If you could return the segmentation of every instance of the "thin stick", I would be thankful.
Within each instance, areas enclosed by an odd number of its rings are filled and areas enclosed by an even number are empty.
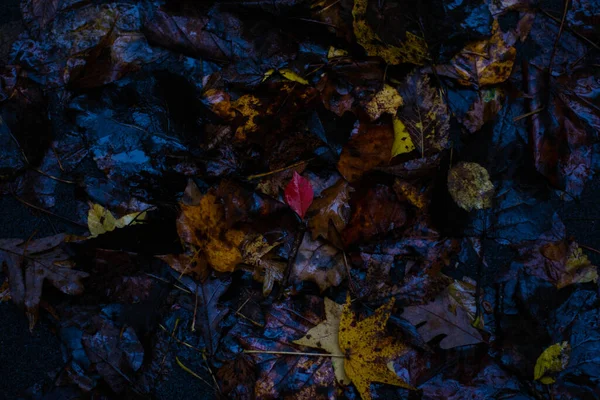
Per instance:
[[[186,372],[190,374],[196,378],[200,380],[210,387],[214,389],[212,385],[207,381],[198,375],[186,366],[180,361],[178,357],[175,357],[177,364]]]
[[[600,254],[600,250],[593,248],[589,246],[584,245],[580,243],[578,243],[579,247],[583,248],[590,251],[594,252],[598,254]]]
[[[41,170],[32,167],[32,170],[51,179],[55,180],[59,182],[70,184],[76,184],[76,182],[63,179],[53,176]]]
[[[85,225],[70,219],[66,217],[61,216],[43,208],[39,207],[27,202],[19,197],[15,195],[13,195],[15,199],[22,203],[23,204],[32,208],[36,210],[47,214],[61,219],[76,225],[87,228],[87,226]]]
[[[266,354],[287,355],[310,356],[316,356],[320,357],[322,356],[326,357],[341,358],[345,358],[345,355],[338,355],[326,353],[318,353],[296,352],[274,351],[251,350],[244,350],[243,353],[254,354]]]
[[[513,117],[513,122],[516,122],[522,119],[526,118],[530,116],[538,113],[545,109],[543,108],[545,107],[539,107],[539,108],[532,111],[516,117],[514,119]]]
[[[195,297],[195,305],[194,310],[193,319],[191,327],[191,331],[194,332],[195,332],[195,326],[197,313],[198,303],[198,292],[197,287],[194,293]]]
[[[569,25],[565,28],[578,37],[582,40],[586,41],[587,43],[593,47],[598,50],[600,50],[600,46],[584,36],[570,28]],[[550,14],[546,11],[544,9],[540,9],[541,12],[548,17],[558,23],[561,21],[556,17]]]
[[[560,21],[559,31],[555,40],[552,51],[549,63],[548,70],[548,79],[550,79],[552,72],[552,70],[556,53],[557,46],[561,37],[563,30],[568,10],[569,0],[564,0],[564,8],[561,23]]]
[[[289,169],[294,168],[308,162],[312,160],[312,157],[311,159],[303,161],[275,170],[264,173],[249,176],[245,179],[252,180],[275,174]]]

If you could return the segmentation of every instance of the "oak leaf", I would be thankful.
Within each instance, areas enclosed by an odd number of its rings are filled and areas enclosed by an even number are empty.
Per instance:
[[[403,124],[411,139],[413,144],[419,152],[421,157],[425,157],[426,153],[437,153],[444,149],[448,146],[449,126],[449,115],[447,106],[440,92],[430,86],[429,77],[419,72],[414,72],[406,78],[405,83],[398,89],[404,101],[404,106],[399,111],[397,116],[399,121]],[[407,142],[408,150],[411,146]],[[402,131],[401,126],[396,126]]]

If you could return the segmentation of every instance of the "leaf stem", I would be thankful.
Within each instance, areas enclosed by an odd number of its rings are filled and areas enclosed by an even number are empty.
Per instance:
[[[244,350],[243,353],[254,354],[268,354],[287,355],[310,356],[320,356],[338,358],[344,358],[344,355],[338,355],[326,353],[319,353],[297,352],[276,351],[256,350]]]

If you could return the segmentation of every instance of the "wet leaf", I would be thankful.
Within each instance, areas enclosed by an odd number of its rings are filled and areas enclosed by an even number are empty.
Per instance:
[[[377,309],[372,316],[359,321],[351,309],[351,301],[349,295],[340,316],[339,333],[339,343],[341,351],[345,355],[344,368],[347,376],[357,388],[363,400],[371,400],[370,383],[376,382],[403,387],[409,389],[414,388],[388,368],[389,362],[407,352],[407,347],[388,336],[385,330],[394,303],[394,299]]]
[[[339,232],[343,231],[349,221],[350,215],[350,208],[349,201],[350,195],[354,190],[345,179],[341,179],[336,183],[323,191],[319,197],[314,201],[308,211],[309,215],[308,225],[314,240],[320,237],[328,240],[330,221]]]
[[[462,208],[468,211],[475,209],[483,209],[491,207],[494,194],[494,187],[490,180],[487,170],[476,163],[472,163],[462,162],[453,167],[448,174],[448,189],[455,202]]]
[[[384,114],[390,114],[395,115],[398,108],[403,105],[403,100],[396,89],[389,85],[385,84],[382,89],[375,94],[364,106],[367,114],[371,120],[375,120]]]
[[[292,276],[294,281],[299,281],[308,280],[316,283],[322,292],[330,287],[340,285],[345,274],[343,255],[338,249],[331,245],[320,240],[311,240],[310,234],[306,233],[300,246],[298,252],[293,268]]]
[[[394,141],[392,147],[391,156],[392,158],[400,154],[409,153],[415,149],[411,136],[406,127],[402,121],[395,116],[393,121],[394,135]]]
[[[294,171],[294,173],[291,180],[286,187],[284,192],[284,196],[287,204],[303,219],[313,200],[313,190],[310,181],[300,175]]]
[[[146,211],[142,212],[132,213],[116,219],[110,211],[98,204],[90,204],[90,209],[88,213],[88,228],[93,238],[94,237],[112,231],[118,228],[122,228],[128,226],[143,223],[146,219],[147,215]]]
[[[46,280],[59,290],[66,294],[75,295],[81,294],[84,289],[82,279],[88,277],[88,273],[72,269],[73,264],[61,246],[65,238],[64,234],[57,235],[30,241],[24,241],[20,239],[0,239],[0,260],[8,269],[8,274],[12,299],[17,305],[25,307],[29,321],[29,327],[32,331],[38,319],[38,310],[42,294],[43,285]]]
[[[555,382],[555,380],[551,375],[558,373],[565,369],[569,362],[569,356],[571,351],[571,347],[567,341],[561,343],[557,343],[547,348],[539,357],[536,362],[534,373],[534,379],[539,381],[544,384],[551,384]]]

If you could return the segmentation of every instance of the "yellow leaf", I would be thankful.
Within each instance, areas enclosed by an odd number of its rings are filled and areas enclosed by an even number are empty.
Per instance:
[[[400,47],[385,45],[381,39],[369,25],[366,20],[367,8],[368,0],[355,0],[352,12],[353,18],[353,27],[357,42],[363,47],[369,56],[377,56],[383,58],[387,64],[394,65],[404,63],[410,63],[418,65],[423,65],[428,58],[428,51],[427,44],[424,39],[415,35],[410,32],[406,32],[406,38]]]
[[[546,384],[550,384],[555,382],[555,379],[548,374],[555,374],[562,371],[568,365],[571,348],[568,342],[564,341],[564,342],[555,344],[547,348],[538,358],[534,370],[534,379]]]
[[[449,171],[448,176],[448,190],[455,202],[462,208],[468,211],[475,209],[482,209],[491,207],[494,193],[494,187],[489,177],[487,170],[478,164],[469,162],[463,162],[458,164]]]
[[[350,381],[345,372],[344,365],[344,360],[342,351],[339,345],[339,330],[341,314],[344,306],[336,303],[328,298],[325,298],[325,306],[326,320],[309,330],[304,337],[298,340],[294,341],[294,343],[301,345],[324,350],[338,357],[333,357],[332,362],[336,378],[340,384],[347,385]]]
[[[407,347],[400,343],[395,342],[393,338],[386,335],[385,331],[386,323],[390,316],[394,301],[393,297],[388,303],[377,309],[373,315],[358,322],[350,307],[351,303],[349,295],[340,319],[339,332],[339,343],[341,351],[345,355],[344,366],[346,374],[356,387],[363,400],[371,400],[370,383],[375,382],[388,384],[414,390],[414,388],[399,377],[387,367],[389,361],[407,352]]]
[[[403,105],[403,100],[402,98],[396,89],[389,85],[385,84],[383,88],[373,96],[365,106],[365,110],[371,120],[376,120],[383,114],[390,114],[394,115],[399,107]]]
[[[98,204],[91,204],[88,214],[88,228],[93,238],[94,237],[107,232],[130,225],[136,224],[146,219],[146,212],[139,212],[128,214],[118,219],[116,219],[110,211]]]
[[[574,243],[565,265],[566,274],[562,275],[557,285],[558,289],[573,283],[597,282],[598,276],[597,267],[592,264],[581,248]]]
[[[342,57],[348,55],[348,53],[347,51],[342,49],[338,49],[332,46],[329,47],[327,58],[329,59],[338,57]]]
[[[201,197],[196,205],[180,203],[181,212],[177,220],[177,228],[180,238],[186,243],[196,246],[204,254],[209,265],[214,269],[221,272],[232,272],[238,263],[242,262],[242,255],[239,248],[245,237],[244,232],[233,229],[226,229],[224,208],[217,200],[216,196],[210,192]],[[189,185],[196,185],[190,181]]]
[[[402,121],[395,116],[393,120],[394,136],[394,141],[392,147],[391,158],[401,154],[408,153],[414,150],[415,148],[409,133],[406,128],[406,127]]]
[[[287,69],[280,69],[279,72],[283,77],[291,81],[297,82],[304,85],[308,85],[310,83],[309,82],[290,69],[285,68]]]

